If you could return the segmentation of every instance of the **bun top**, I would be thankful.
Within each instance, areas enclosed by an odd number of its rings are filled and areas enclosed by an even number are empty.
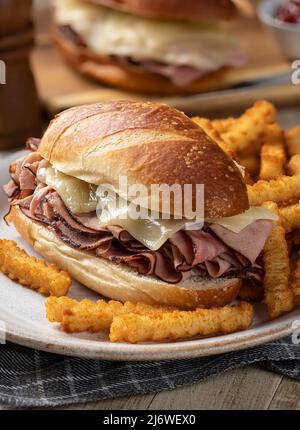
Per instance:
[[[224,19],[231,19],[237,15],[237,8],[232,0],[177,0],[92,0],[84,0],[87,2],[109,7],[126,12],[147,17],[154,18],[179,19],[186,19],[194,21]]]
[[[184,201],[184,184],[193,184],[192,209],[196,210],[196,184],[204,184],[205,218],[219,218],[237,215],[248,209],[249,205],[246,186],[238,167],[204,131],[184,114],[164,104],[148,102],[117,101],[106,104],[95,104],[75,107],[58,114],[51,122],[42,139],[39,149],[40,154],[61,172],[96,185],[111,184],[121,196],[123,191],[119,189],[119,176],[127,177],[128,186],[135,184],[145,184],[150,195],[151,184],[181,184]],[[171,208],[170,213],[174,213],[173,202],[171,194]]]

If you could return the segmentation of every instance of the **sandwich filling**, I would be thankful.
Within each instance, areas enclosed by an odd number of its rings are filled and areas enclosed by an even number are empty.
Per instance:
[[[66,39],[82,48],[86,48],[93,53],[100,56],[110,57],[121,65],[138,68],[167,77],[177,86],[185,86],[210,73],[221,69],[227,66],[241,66],[244,62],[244,56],[233,37],[216,25],[205,23],[177,22],[144,18],[103,7],[85,3],[80,0],[60,0],[56,2],[55,15],[56,24]]]
[[[201,229],[185,229],[184,223],[165,229],[163,222],[156,224],[156,229],[150,224],[132,230],[129,224],[121,222],[117,223],[113,216],[106,225],[101,224],[95,210],[94,185],[85,183],[72,188],[72,178],[66,179],[66,175],[58,172],[58,181],[49,180],[45,174],[45,169],[52,169],[48,162],[37,151],[40,140],[32,139],[28,145],[30,153],[12,164],[10,169],[11,179],[4,189],[9,198],[11,206],[17,205],[24,215],[43,224],[69,246],[96,254],[99,258],[104,258],[119,264],[125,264],[142,275],[153,276],[169,283],[178,283],[194,275],[208,275],[213,278],[226,277],[235,277],[247,279],[257,284],[262,283],[263,273],[261,255],[265,242],[271,231],[274,215],[261,208],[253,208],[238,217],[225,218],[220,220],[206,220]],[[153,233],[154,238],[146,234],[147,230]],[[78,195],[72,202],[71,195]]]

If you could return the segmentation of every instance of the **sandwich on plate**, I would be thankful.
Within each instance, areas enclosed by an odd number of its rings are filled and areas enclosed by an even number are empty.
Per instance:
[[[148,102],[117,101],[112,103],[88,105],[72,108],[57,115],[41,139],[30,139],[27,144],[28,153],[10,165],[11,181],[4,187],[10,203],[10,209],[5,221],[13,224],[23,238],[43,256],[71,274],[72,277],[103,296],[123,301],[167,304],[183,308],[224,306],[237,297],[243,279],[259,286],[263,277],[262,254],[265,242],[272,228],[274,214],[263,207],[250,207],[242,169],[195,123],[182,113],[163,104]],[[169,195],[162,191],[171,190]]]
[[[170,94],[193,93],[228,86],[228,73],[232,68],[244,65],[245,57],[236,39],[221,22],[247,14],[251,14],[252,8],[248,0],[125,0],[121,2],[116,0],[57,0],[55,4],[53,37],[56,43],[67,59],[78,71],[103,83],[129,90],[150,93]]]

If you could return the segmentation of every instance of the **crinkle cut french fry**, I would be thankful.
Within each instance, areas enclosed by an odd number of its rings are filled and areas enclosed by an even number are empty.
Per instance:
[[[217,130],[219,134],[225,133],[237,120],[237,119],[233,117],[229,117],[227,118],[215,119],[211,120],[212,126]]]
[[[298,202],[298,203],[279,208],[279,213],[281,220],[283,226],[286,232],[287,233],[291,232],[293,229],[297,229],[300,228],[300,202]]]
[[[269,125],[275,122],[276,111],[274,106],[270,103],[266,101],[258,101],[239,118],[234,121],[227,131],[221,134],[221,136],[226,143],[235,151],[242,151],[257,144],[258,140],[262,139],[267,134]]]
[[[249,203],[254,206],[258,206],[267,201],[272,201],[278,203],[286,201],[296,197],[300,197],[300,176],[283,176],[277,179],[269,181],[270,182],[260,180],[253,185],[248,185],[247,187],[248,191]]]
[[[245,147],[240,151],[239,150],[238,155],[243,157],[256,155],[260,159],[261,153],[261,149],[263,145],[269,146],[270,145],[275,145],[279,144],[283,145],[284,152],[285,154],[285,146],[284,131],[277,122],[275,122],[268,124],[266,122],[264,130],[254,143]]]
[[[259,162],[260,162],[259,158],[256,154],[252,154],[254,155],[240,156],[238,158],[238,163],[244,167],[245,167],[247,173],[248,172],[251,176],[252,178],[256,177],[259,171]]]
[[[213,127],[211,122],[209,119],[205,118],[197,117],[195,117],[191,119],[201,127],[212,140],[217,143],[220,148],[230,156],[230,158],[235,158],[235,156],[234,151],[232,151],[229,145],[227,145],[221,137],[218,131]]]
[[[300,175],[300,154],[295,154],[297,155],[293,155],[289,161],[287,167],[289,174],[294,175]]]
[[[277,179],[279,177],[284,175],[284,167],[286,160],[285,148],[283,143],[279,142],[275,143],[266,143],[262,145],[261,152],[261,156],[260,173],[259,175],[260,179],[265,180]]]
[[[295,305],[300,305],[300,258],[298,258],[296,265],[294,269],[291,274],[291,287],[294,297],[294,301]],[[298,252],[298,257],[300,257],[300,255]]]
[[[221,308],[205,309],[198,309],[194,311],[181,311],[165,312],[158,314],[143,315],[137,314],[127,314],[114,318],[113,322],[110,329],[110,340],[114,342],[128,342],[132,343],[154,341],[174,340],[193,337],[198,335],[207,336],[230,333],[248,328],[251,325],[253,316],[253,308],[251,304],[242,301],[238,306],[226,306]]]
[[[298,154],[300,154],[300,125],[298,125],[286,132],[285,137],[287,147],[289,155],[292,156]]]
[[[86,302],[91,302],[85,299],[79,302],[75,300],[65,296],[61,297],[56,297],[52,296],[47,298],[45,302],[46,312],[46,316],[49,322],[62,322],[63,316],[65,312],[70,312],[73,308],[79,304],[83,307]]]
[[[20,249],[14,241],[2,239],[0,242],[0,271],[13,280],[24,286],[26,286],[44,295],[63,296],[67,294],[71,286],[71,279],[68,273],[59,269],[55,264],[47,264],[42,260],[38,260],[34,257],[28,255],[24,250]]]
[[[260,155],[261,156],[260,171],[259,178],[268,181],[272,179],[276,179],[284,174],[284,168],[286,161],[285,145],[284,136],[284,132],[278,124],[274,123],[267,126],[267,131],[266,135],[263,140]]]
[[[112,300],[108,302],[101,300],[94,302],[87,300],[79,302],[66,297],[55,298],[51,297],[45,301],[47,319],[51,322],[60,322],[63,330],[70,333],[87,331],[90,332],[98,332],[109,329],[114,317],[120,315],[127,313],[141,313],[146,314],[153,313],[170,312],[173,308],[168,306],[152,305],[141,303],[125,302],[124,304],[120,302]]]
[[[283,313],[292,310],[294,306],[293,294],[289,285],[290,269],[290,265],[288,247],[285,237],[285,231],[280,220],[274,222],[273,228],[271,233],[265,244],[263,256],[264,262],[265,274],[263,282],[264,292],[264,301],[267,305],[269,316],[274,319]],[[267,202],[262,205],[277,214],[278,214],[278,209],[276,204],[272,202]]]

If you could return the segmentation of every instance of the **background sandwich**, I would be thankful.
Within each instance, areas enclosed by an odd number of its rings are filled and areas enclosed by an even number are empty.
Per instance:
[[[51,123],[42,140],[32,139],[28,142],[29,154],[11,165],[11,181],[4,187],[12,205],[6,221],[12,222],[20,233],[43,256],[56,263],[83,284],[105,296],[123,301],[128,300],[149,303],[161,303],[187,308],[199,306],[223,306],[237,297],[242,279],[260,285],[263,275],[261,255],[266,240],[272,228],[273,213],[263,208],[249,208],[246,186],[240,168],[201,128],[182,113],[165,105],[148,102],[141,103],[125,101],[119,101],[104,105],[98,104],[73,108],[58,115]],[[105,183],[113,186],[117,194],[121,193],[118,183],[119,176],[127,178],[128,184],[140,183],[150,189],[151,184],[204,184],[204,225],[202,229],[186,229],[186,220],[121,220],[112,212],[105,225],[100,222],[96,212],[97,200],[95,189]],[[192,204],[196,197],[193,193]]]
[[[55,20],[54,39],[69,62],[80,72],[99,81],[128,90],[162,94],[191,93],[213,89],[224,86],[229,68],[242,65],[245,60],[244,55],[234,37],[219,25],[220,20],[238,17],[239,13],[252,13],[248,0],[213,0],[208,2],[203,0],[189,0],[185,1],[171,0],[128,0],[120,2],[113,0],[58,0],[55,5],[54,22]]]

